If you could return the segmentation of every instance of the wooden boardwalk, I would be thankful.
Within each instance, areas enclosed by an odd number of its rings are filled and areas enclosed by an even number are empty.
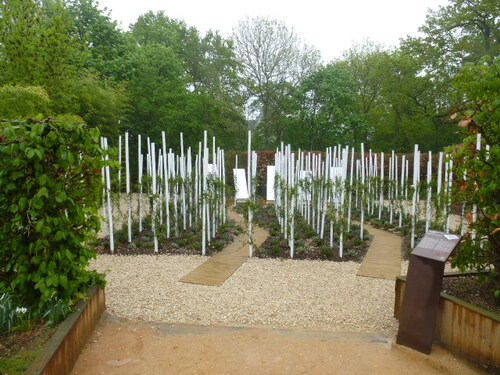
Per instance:
[[[213,286],[218,286],[224,283],[245,261],[249,255],[248,233],[243,233],[235,238],[233,242],[229,244],[221,251],[210,258],[205,262],[179,280],[181,282]],[[259,246],[264,242],[268,235],[267,231],[261,228],[254,226],[254,235],[253,237],[255,246]],[[234,212],[231,207],[228,212],[228,217],[244,227],[247,226],[242,216]]]
[[[396,276],[399,276],[401,272],[401,257],[402,237],[384,230],[377,229],[369,225],[365,225],[366,230],[373,236],[373,240],[357,273],[358,276],[363,276],[377,278],[382,278],[394,280]]]

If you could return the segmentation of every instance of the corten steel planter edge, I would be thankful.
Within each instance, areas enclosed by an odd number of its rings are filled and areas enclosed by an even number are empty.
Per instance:
[[[452,352],[473,362],[480,365],[500,368],[500,315],[471,304],[460,299],[441,292],[434,341]],[[397,276],[395,286],[395,296],[394,317],[398,319],[403,302],[406,276]],[[447,273],[443,277],[463,276],[474,274],[470,273]]]
[[[61,375],[70,374],[75,364],[82,349],[88,341],[98,322],[105,308],[105,291],[98,286],[94,286],[87,291],[87,298],[78,302],[76,306],[76,310],[72,313],[61,323],[56,331],[52,336],[45,344],[41,352],[24,373],[26,375]]]

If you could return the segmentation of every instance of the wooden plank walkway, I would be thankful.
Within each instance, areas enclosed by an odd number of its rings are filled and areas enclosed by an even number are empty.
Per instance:
[[[381,278],[394,280],[396,276],[399,276],[401,272],[401,257],[402,237],[394,234],[387,231],[381,230],[365,224],[365,228],[373,237],[372,242],[357,273],[358,276],[362,276],[376,278]]]
[[[216,254],[192,271],[180,279],[181,282],[213,286],[218,286],[224,283],[241,265],[249,256],[248,233],[242,233],[234,239],[234,241],[226,246],[223,250]],[[268,235],[267,231],[261,228],[254,226],[254,242],[255,246],[259,246],[264,242]],[[234,212],[231,207],[228,211],[228,217],[244,227],[247,225],[242,216]]]

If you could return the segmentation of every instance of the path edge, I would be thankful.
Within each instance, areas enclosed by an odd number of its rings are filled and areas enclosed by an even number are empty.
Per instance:
[[[59,375],[70,374],[76,362],[81,351],[88,341],[105,309],[105,294],[103,289],[98,286],[94,286],[87,291],[87,297],[76,304],[76,311],[72,313],[61,323],[56,331],[43,347],[42,351],[25,372],[24,375]]]

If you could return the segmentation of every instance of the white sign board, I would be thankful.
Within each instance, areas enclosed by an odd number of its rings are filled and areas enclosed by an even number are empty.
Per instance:
[[[275,166],[268,165],[267,168],[266,192],[266,200],[269,201],[274,201],[275,199],[274,189],[275,175]]]
[[[330,178],[333,182],[334,181],[338,178],[340,178],[342,182],[343,181],[345,180],[345,176],[343,174],[343,168],[341,167],[331,167],[330,170]]]
[[[216,175],[217,173],[217,166],[214,164],[212,164],[208,163],[207,166],[207,175],[214,174]]]
[[[233,169],[234,183],[235,188],[236,192],[235,197],[236,200],[245,200],[249,199],[248,189],[247,186],[245,169]]]

